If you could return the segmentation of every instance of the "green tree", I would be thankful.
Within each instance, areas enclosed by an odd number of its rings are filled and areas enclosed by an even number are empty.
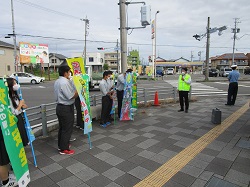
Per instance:
[[[105,70],[108,70],[109,68],[109,66],[106,62],[103,66],[104,71]]]

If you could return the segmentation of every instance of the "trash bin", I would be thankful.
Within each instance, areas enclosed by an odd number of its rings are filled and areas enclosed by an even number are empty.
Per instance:
[[[211,121],[213,124],[221,124],[221,117],[222,113],[221,113],[220,109],[216,108],[212,110],[212,114]]]

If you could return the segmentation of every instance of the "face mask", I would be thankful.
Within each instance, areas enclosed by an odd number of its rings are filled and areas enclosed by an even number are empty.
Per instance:
[[[185,75],[185,72],[182,72],[182,75]]]
[[[15,91],[19,91],[17,90],[21,87],[20,86],[19,84],[15,84],[13,87],[14,92]]]

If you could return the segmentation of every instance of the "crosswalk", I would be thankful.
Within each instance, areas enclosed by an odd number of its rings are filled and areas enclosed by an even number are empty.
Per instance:
[[[192,95],[201,96],[218,96],[223,95],[223,96],[227,95],[227,92],[223,90],[210,86],[197,82],[192,82]],[[178,80],[166,80],[164,81],[170,84],[174,87],[177,87],[178,85]]]

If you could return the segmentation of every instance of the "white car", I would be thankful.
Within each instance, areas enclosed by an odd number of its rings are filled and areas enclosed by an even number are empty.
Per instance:
[[[18,73],[14,73],[9,77],[16,78],[16,74],[18,77],[18,82],[21,83],[26,83],[39,84],[40,82],[44,82],[45,78],[46,77],[39,77],[29,73],[21,72],[16,72]]]
[[[174,69],[172,68],[168,68],[166,74],[169,75],[173,75],[174,73]]]

